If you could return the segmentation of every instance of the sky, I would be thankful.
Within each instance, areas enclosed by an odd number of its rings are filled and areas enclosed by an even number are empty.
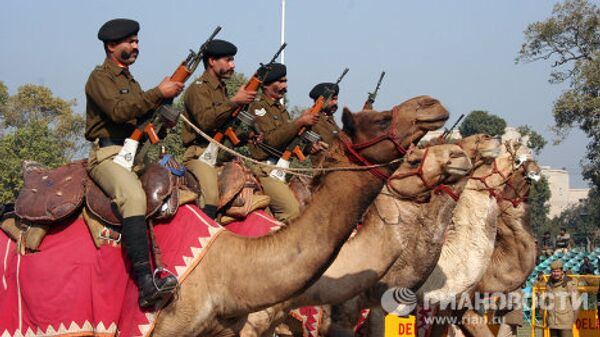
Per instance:
[[[340,105],[359,111],[368,92],[373,90],[381,70],[387,72],[374,107],[379,110],[386,110],[416,95],[430,95],[440,100],[451,113],[450,125],[461,114],[476,110],[485,110],[504,118],[510,126],[530,125],[550,142],[537,158],[539,164],[569,170],[572,187],[587,187],[580,174],[580,160],[584,157],[587,141],[582,132],[575,130],[558,146],[552,146],[552,105],[567,86],[548,84],[551,62],[515,63],[527,25],[550,16],[555,1],[537,0],[470,1],[444,0],[433,1],[381,0],[286,0],[285,62],[288,67],[289,105],[310,106],[308,92],[317,82],[335,81],[345,67],[351,68],[340,86]],[[45,85],[62,99],[77,99],[76,112],[85,113],[84,85],[94,66],[102,63],[104,56],[101,42],[96,37],[99,27],[109,19],[120,17],[132,18],[140,22],[140,56],[130,70],[145,90],[156,86],[162,78],[170,75],[191,49],[197,49],[217,25],[224,27],[217,37],[237,44],[236,70],[250,76],[261,62],[267,62],[280,45],[281,0],[177,1],[128,1],[20,0],[4,2],[0,15],[0,41],[4,42],[0,56],[0,78],[14,95],[19,86],[30,83]],[[201,65],[194,75],[200,76]]]

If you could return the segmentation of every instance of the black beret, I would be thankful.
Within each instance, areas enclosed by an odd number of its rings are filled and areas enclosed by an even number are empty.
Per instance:
[[[218,58],[226,56],[234,56],[237,52],[237,47],[233,44],[227,41],[216,39],[209,42],[204,53],[204,57],[206,58],[210,57],[214,58]]]
[[[338,95],[339,93],[339,86],[333,83],[327,82],[322,82],[324,83],[320,83],[313,87],[308,96],[314,100],[315,100],[319,97],[326,94],[328,90],[332,90],[334,91],[334,95]]]
[[[272,83],[286,76],[287,74],[287,70],[286,66],[280,63],[273,63],[270,67],[270,69],[267,74],[263,82],[263,84],[267,85]]]
[[[102,25],[98,32],[98,39],[99,39],[105,42],[114,41],[118,41],[125,38],[129,36],[136,35],[140,29],[138,21],[133,20],[120,18],[107,21],[107,22]]]

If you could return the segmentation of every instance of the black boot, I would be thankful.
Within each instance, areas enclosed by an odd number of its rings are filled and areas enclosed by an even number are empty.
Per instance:
[[[152,307],[166,299],[173,293],[177,286],[178,282],[175,276],[171,275],[161,278],[159,275],[155,280],[151,274],[143,274],[137,279],[137,283],[139,290],[139,295],[138,302],[141,308]],[[147,267],[143,265],[142,269],[146,269]],[[134,265],[134,270],[137,268]]]
[[[150,265],[149,244],[145,220],[144,216],[136,216],[123,219],[122,239],[125,245],[128,257],[132,263],[134,275],[139,289],[139,303],[142,308],[154,306],[156,304],[171,295],[177,284],[177,279],[171,275],[163,278],[157,277],[155,286]]]
[[[202,209],[203,212],[212,219],[215,220],[217,216],[217,207],[218,206],[206,204]]]

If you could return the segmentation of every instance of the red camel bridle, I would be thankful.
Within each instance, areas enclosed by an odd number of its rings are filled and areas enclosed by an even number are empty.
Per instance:
[[[510,179],[506,182],[506,186],[516,195],[512,198],[505,197],[505,193],[500,194],[500,198],[497,198],[498,202],[507,201],[511,203],[514,208],[517,208],[522,202],[527,202],[529,193],[529,182],[525,183],[520,189],[514,186],[512,179]],[[522,163],[513,173],[519,171],[517,170],[523,169],[523,174],[525,179],[527,179],[527,171],[525,163]]]
[[[396,172],[387,180],[386,185],[392,190],[394,190],[390,182],[396,179],[401,179],[412,176],[417,176],[423,183],[426,188],[434,193],[438,194],[445,193],[449,196],[455,201],[458,201],[460,194],[455,192],[449,187],[447,185],[440,183],[443,178],[442,174],[437,181],[432,182],[428,182],[424,174],[424,165],[427,159],[429,152],[430,147],[426,147],[424,154],[419,165],[416,169],[410,171],[404,172]]]
[[[401,156],[405,155],[408,151],[401,145],[402,139],[398,134],[396,127],[398,119],[399,111],[398,105],[392,109],[392,120],[390,126],[386,132],[368,141],[362,143],[354,144],[350,138],[345,133],[340,133],[339,137],[343,143],[348,153],[351,160],[357,163],[366,166],[374,165],[372,163],[362,156],[359,152],[383,141],[388,140],[392,142]],[[387,181],[390,176],[379,168],[370,168],[369,172],[382,180]]]

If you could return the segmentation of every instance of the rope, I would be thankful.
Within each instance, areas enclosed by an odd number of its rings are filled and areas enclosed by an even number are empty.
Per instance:
[[[220,149],[234,156],[257,165],[271,169],[276,169],[291,175],[308,176],[305,174],[301,174],[301,172],[321,172],[344,171],[364,171],[376,168],[390,166],[402,162],[402,158],[395,159],[387,163],[364,166],[333,167],[329,168],[284,168],[269,164],[253,159],[229,148],[218,142],[200,129],[186,118],[182,113],[180,117],[183,121],[197,133],[206,140],[216,145]]]

